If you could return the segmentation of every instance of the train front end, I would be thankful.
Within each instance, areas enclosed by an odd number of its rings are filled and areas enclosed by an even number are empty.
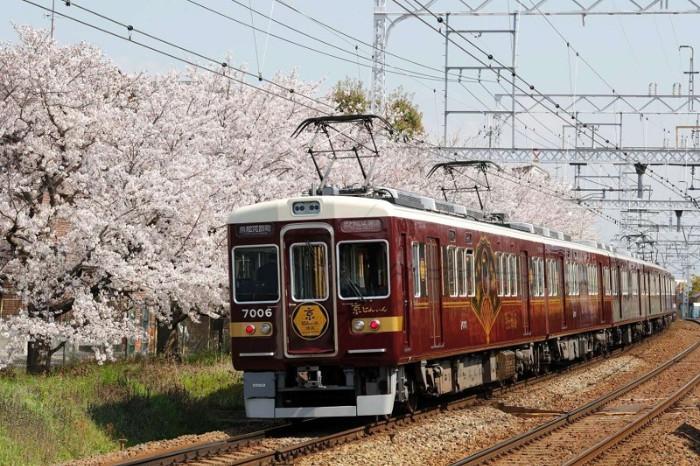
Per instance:
[[[397,399],[398,351],[402,348],[403,316],[401,307],[392,302],[400,273],[392,277],[391,255],[391,222],[380,201],[342,196],[318,196],[266,202],[237,210],[229,218],[229,262],[231,290],[231,323],[232,355],[235,368],[244,372],[244,396],[247,416],[255,418],[292,418],[365,416],[390,414]]]

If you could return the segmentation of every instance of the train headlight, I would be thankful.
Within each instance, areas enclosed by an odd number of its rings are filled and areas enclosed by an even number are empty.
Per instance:
[[[365,322],[362,320],[355,320],[353,323],[353,329],[358,332],[362,331],[363,330],[365,326]]]
[[[246,326],[245,329],[246,334],[251,335],[252,335],[255,333],[256,329],[254,325],[250,324]]]
[[[372,330],[378,330],[380,326],[380,321],[378,320],[372,320],[369,325]]]
[[[262,324],[260,329],[261,333],[265,335],[269,335],[271,333],[272,329],[272,325],[269,323],[266,322]]]

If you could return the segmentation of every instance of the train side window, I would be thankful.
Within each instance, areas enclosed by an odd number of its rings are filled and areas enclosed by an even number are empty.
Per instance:
[[[558,296],[558,262],[554,259],[546,259],[547,273],[548,296]]]
[[[466,275],[467,295],[471,297],[475,296],[475,265],[472,251],[468,250],[465,255],[466,265]]]
[[[270,303],[279,301],[279,282],[278,251],[275,245],[267,246],[238,246],[233,248],[234,301],[238,303],[254,302],[259,303]]]
[[[467,296],[466,265],[465,256],[465,252],[464,248],[457,248],[456,251],[457,289],[457,294],[462,297]]]
[[[296,301],[309,300],[324,300],[328,299],[328,276],[327,271],[328,267],[327,248],[326,244],[321,242],[305,242],[292,244],[290,248],[291,268],[291,277],[292,299]]]
[[[607,267],[603,267],[603,294],[606,296],[610,296],[611,289],[610,286],[610,271],[609,267],[605,266]]]
[[[638,275],[639,275],[637,271],[633,271],[632,274],[632,295],[634,296],[638,296],[639,294],[639,279]]]
[[[425,254],[425,243],[413,243],[412,252],[412,262],[414,281],[414,297],[422,297],[427,296],[426,267]]]
[[[453,297],[457,296],[456,268],[456,248],[453,246],[449,246],[447,256],[448,260],[447,264],[448,272],[448,288],[449,296]]]
[[[503,296],[503,264],[501,261],[501,253],[497,252],[495,255],[496,259],[496,281],[498,281],[498,296]]]
[[[511,283],[511,271],[510,254],[504,254],[502,255],[503,269],[504,292],[504,296],[512,296]]]
[[[538,297],[544,296],[545,287],[544,278],[544,262],[542,258],[536,257],[531,257],[531,269],[530,273],[531,285],[531,295]]]
[[[389,267],[388,258],[388,245],[386,241],[380,240],[370,241],[343,241],[338,243],[338,262],[339,266],[338,283],[340,298],[384,298],[389,296],[388,271]]]
[[[510,263],[511,267],[510,271],[511,289],[511,296],[518,296],[519,294],[518,286],[520,274],[519,276],[519,262],[518,264],[519,257],[515,254],[510,254]]]

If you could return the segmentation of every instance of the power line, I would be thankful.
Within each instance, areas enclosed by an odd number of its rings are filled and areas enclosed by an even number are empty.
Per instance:
[[[127,36],[123,36],[119,34],[63,13],[56,11],[55,14],[72,21],[114,37],[121,39],[152,51],[159,54],[194,67],[242,84],[255,90],[272,96],[280,98],[314,111],[328,115],[329,113],[298,101],[283,95],[278,94],[267,89],[256,86],[229,75],[222,71],[218,71],[190,60],[159,49],[155,47],[135,40]],[[294,89],[287,88],[279,84],[272,81],[266,81],[285,90],[289,93],[299,95],[311,100],[316,101],[316,100],[301,93],[297,93]],[[21,1],[46,11],[52,11],[48,8],[29,0],[23,0]],[[250,73],[231,66],[224,62],[221,65],[223,69],[231,68],[245,74],[252,75]],[[129,30],[135,30],[133,27],[124,25]],[[323,103],[326,106],[332,108],[329,104]],[[197,55],[194,51],[190,53]]]
[[[542,103],[539,104],[547,109],[553,114],[564,121],[568,122],[564,117],[559,114],[559,109],[577,123],[581,123],[584,128],[587,128],[587,124],[582,122],[573,114],[564,109],[550,97],[542,93],[531,84],[519,75],[512,71],[513,80],[510,80],[506,77],[502,77],[503,80],[512,85],[521,92],[526,93],[515,81],[518,79],[528,86],[531,93],[537,93],[543,100],[554,104],[557,110],[553,110],[549,108]],[[485,56],[489,61],[493,61],[502,68],[508,68],[491,54],[486,51],[450,26],[445,24],[446,28],[450,29],[466,42]],[[397,0],[391,0],[408,13],[417,18],[431,29],[442,36],[439,30],[430,24],[418,14],[405,6]],[[487,63],[448,37],[449,41],[486,68],[496,73],[496,69],[491,68]],[[440,23],[444,23],[443,19],[430,10],[418,0],[411,0],[425,11],[436,19]],[[662,177],[658,177],[653,170],[649,170],[652,175],[656,176],[656,179],[667,185],[678,192],[679,188],[669,181]],[[603,138],[605,144],[618,150],[619,148],[610,143],[608,139]],[[631,162],[627,153],[622,150],[623,157],[626,161]],[[684,198],[689,199],[695,202],[693,198],[685,194],[681,194]],[[592,132],[592,140],[595,141],[596,135]],[[597,139],[601,139],[599,135]]]
[[[203,54],[150,34],[131,25],[127,24],[85,7],[83,7],[73,1],[66,2],[66,6],[72,6],[124,28],[130,33],[134,32],[169,46],[211,62],[226,68],[231,68],[241,73],[258,79],[290,93],[294,94],[295,90],[282,85],[276,82],[256,74],[221,61],[214,59]],[[297,93],[301,96],[317,104],[333,109],[332,105],[301,93]],[[126,38],[110,32],[111,34],[142,46],[147,47],[154,51],[163,52],[157,49],[151,47],[146,44],[135,42],[130,35]],[[256,89],[263,89],[244,82],[240,81]],[[88,23],[82,23],[94,28],[98,28]],[[296,103],[300,103],[290,99],[286,99]],[[27,2],[38,6],[36,3]],[[69,18],[75,20],[80,21],[74,18]],[[310,107],[310,109],[319,110]],[[101,31],[106,33],[106,30]]]
[[[359,63],[351,59],[331,53],[261,29],[201,3],[194,0],[183,0],[191,4],[230,21],[258,32],[266,33],[270,36],[282,41],[312,52],[320,54],[338,60],[360,66],[370,69],[372,66],[367,63]],[[235,3],[248,10],[251,14],[255,13],[273,22],[311,39],[350,55],[354,57],[359,57],[370,62],[373,59],[335,45],[285,24],[251,7],[236,1],[232,0]],[[434,81],[443,81],[443,77],[424,73],[399,67],[389,65],[389,67],[399,71],[387,71],[393,74]]]
[[[272,0],[318,25],[334,33],[341,38],[346,38],[370,48],[376,53],[382,53],[429,70],[444,73],[444,69],[440,69],[402,56],[387,50],[382,50],[374,45],[342,31],[317,19],[282,0]],[[476,78],[464,77],[454,73],[447,73],[457,79],[463,79],[471,81],[479,81]],[[332,45],[321,39],[315,38],[325,44]],[[444,77],[440,76],[439,80],[444,82]],[[230,0],[237,4],[241,4],[236,0]],[[396,68],[395,66],[385,64],[385,66]],[[266,17],[264,14],[258,12],[261,16]],[[306,34],[294,29],[301,34]],[[450,80],[450,82],[455,82],[455,80]],[[282,24],[286,27],[290,27],[289,26]],[[493,81],[484,80],[488,82]]]

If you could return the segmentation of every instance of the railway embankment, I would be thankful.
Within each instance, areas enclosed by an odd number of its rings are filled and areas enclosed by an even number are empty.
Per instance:
[[[687,322],[675,322],[669,331],[591,366],[582,367],[542,381],[509,390],[485,403],[445,413],[391,433],[381,434],[302,458],[297,464],[304,465],[370,464],[374,465],[409,464],[444,465],[518,434],[554,418],[563,412],[586,403],[622,386],[664,362],[700,339],[700,326]],[[647,452],[650,458],[668,457],[685,458],[695,454],[692,439],[673,434],[675,427],[665,435],[674,435],[667,454],[654,442],[656,450]],[[689,417],[689,426],[694,421]]]
[[[201,439],[210,440],[229,436],[221,430],[228,427],[253,430],[243,418],[241,390],[238,373],[233,371],[228,356],[183,363],[160,361],[124,361],[101,366],[89,364],[65,368],[47,376],[28,376],[20,369],[0,373],[0,464],[43,465],[64,462],[72,464],[75,459],[136,446],[136,450],[143,449],[145,442],[169,442],[175,446],[183,442],[192,442],[195,434],[205,434]]]

